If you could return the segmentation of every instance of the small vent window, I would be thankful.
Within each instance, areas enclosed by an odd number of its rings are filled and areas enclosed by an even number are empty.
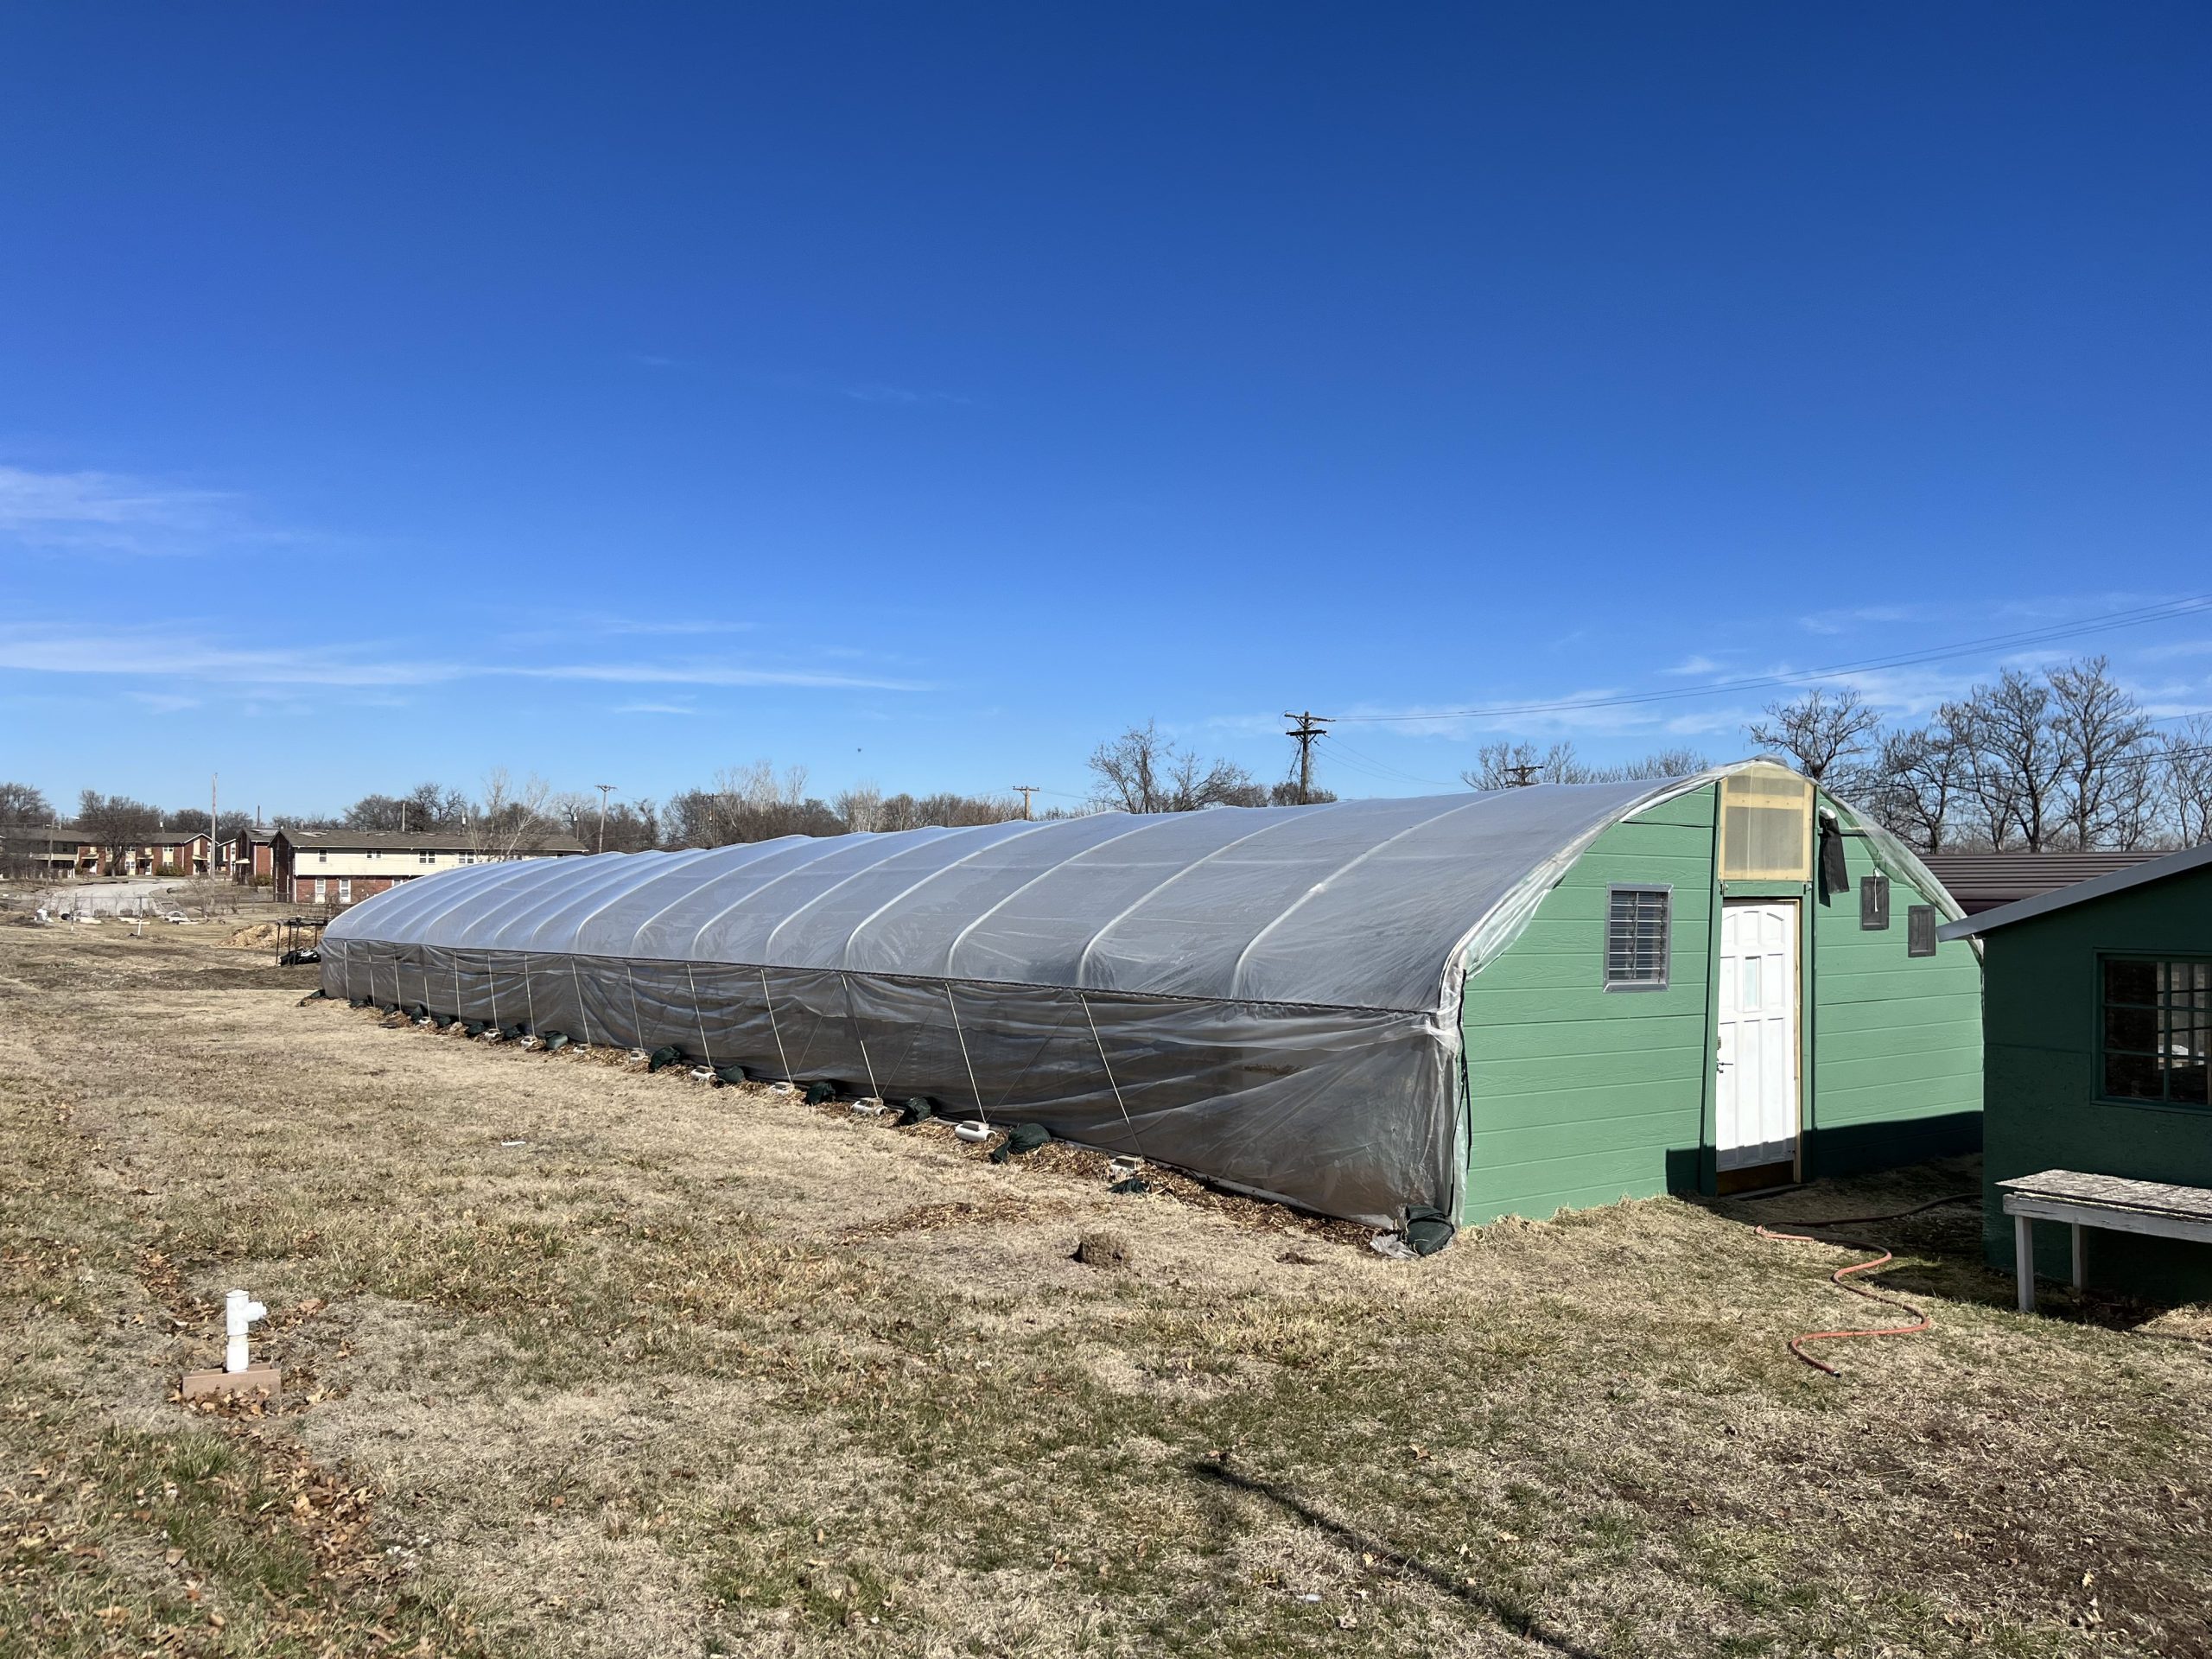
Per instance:
[[[1908,908],[1908,956],[1913,957],[1933,957],[1937,953],[1936,911],[1930,906],[1914,906]]]
[[[1779,767],[1759,766],[1729,774],[1721,779],[1720,878],[1724,880],[1806,881],[1810,875],[1813,788],[1808,781]]]
[[[1610,889],[1605,961],[1605,988],[1608,990],[1663,989],[1667,987],[1669,951],[1671,891],[1664,887],[1615,886]]]
[[[1886,931],[1890,925],[1890,880],[1886,875],[1878,874],[1862,877],[1859,885],[1862,931]]]

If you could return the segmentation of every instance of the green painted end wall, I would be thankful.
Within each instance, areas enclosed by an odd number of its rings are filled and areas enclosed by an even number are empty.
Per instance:
[[[1518,941],[1466,983],[1463,1001],[1470,1159],[1462,1216],[1472,1224],[1513,1214],[1535,1217],[1697,1185],[1708,1041],[1708,956],[1712,934],[1713,791],[1709,786],[1603,832],[1543,900]],[[1610,885],[1667,883],[1674,887],[1669,983],[1664,990],[1606,992],[1602,987],[1603,942]]]
[[[1811,1005],[1805,1174],[1813,1179],[1898,1166],[1972,1149],[1979,1143],[1982,1096],[1981,970],[1973,947],[1965,941],[1940,943],[1933,957],[1907,955],[1907,907],[1929,901],[1899,870],[1882,868],[1869,841],[1847,833],[1843,842],[1851,885],[1823,905],[1812,894]],[[1889,928],[1862,929],[1859,891],[1860,879],[1878,873],[1891,877]]]
[[[2098,958],[2106,952],[2212,954],[2212,868],[2201,868],[1996,930],[1987,936],[1986,1011],[1988,1052],[1985,1098],[1985,1231],[1991,1264],[2010,1269],[2013,1260],[2012,1221],[2003,1214],[1995,1182],[2055,1168],[2212,1187],[2212,1110],[2103,1101],[2098,1071],[2101,1010]],[[2092,1230],[2085,1236],[2088,1285],[2156,1299],[2212,1298],[2212,1246]],[[2048,1224],[2037,1226],[2038,1271],[2061,1280],[2070,1274],[2069,1241],[2064,1227]]]
[[[1519,940],[1465,985],[1462,1011],[1468,1130],[1463,1219],[1475,1225],[1508,1215],[1532,1216],[1710,1185],[1709,1105],[1713,998],[1710,969],[1719,894],[1714,880],[1714,791],[1707,786],[1602,833],[1541,903]],[[1981,1086],[1980,966],[1969,945],[1946,943],[1929,959],[1907,956],[1906,907],[1926,898],[1893,869],[1891,928],[1861,931],[1856,880],[1877,868],[1870,842],[1847,836],[1845,850],[1853,887],[1823,907],[1809,888],[1758,883],[1758,893],[1799,898],[1806,919],[1806,1174],[1813,1176],[1891,1166],[1973,1147],[1979,1137]],[[1601,983],[1607,891],[1613,883],[1668,883],[1674,892],[1669,985],[1662,991],[1606,993]]]

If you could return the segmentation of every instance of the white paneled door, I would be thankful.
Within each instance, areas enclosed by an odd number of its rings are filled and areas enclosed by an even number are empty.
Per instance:
[[[1724,903],[1719,971],[1716,1114],[1717,1167],[1723,1172],[1795,1161],[1799,1127],[1798,918],[1795,903],[1733,899]]]

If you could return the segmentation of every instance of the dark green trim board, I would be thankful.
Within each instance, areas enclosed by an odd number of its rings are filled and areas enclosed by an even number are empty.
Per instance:
[[[1910,958],[1904,926],[1862,930],[1856,884],[1866,874],[1889,877],[1895,913],[1929,898],[1905,869],[1883,864],[1875,841],[1847,833],[1844,843],[1852,886],[1822,906],[1811,882],[1717,882],[1716,789],[1707,785],[1604,830],[1541,901],[1523,933],[1465,985],[1461,1011],[1466,1163],[1461,1216],[1470,1224],[1673,1192],[1713,1191],[1714,1046],[1719,993],[1713,971],[1723,898],[1789,899],[1799,906],[1802,1172],[1808,1178],[1904,1164],[1973,1147],[1979,1141],[1981,1096],[1980,970],[1971,944],[1946,942],[1934,958]],[[1601,985],[1610,890],[1629,886],[1665,886],[1672,891],[1668,982],[1663,988],[1609,995]]]
[[[2212,1111],[2194,1105],[2106,1099],[2100,1069],[2102,996],[2098,963],[2102,957],[2202,957],[2212,950],[2212,864],[2202,865],[1999,926],[1986,935],[1987,1053],[1985,1086],[1985,1241],[1993,1266],[2011,1268],[2013,1224],[2003,1212],[1995,1182],[2056,1168],[2196,1186],[2212,1186]],[[2089,1287],[2164,1300],[2212,1297],[2212,1245],[2094,1230],[2084,1235]],[[2038,1223],[2036,1236],[2038,1272],[2063,1281],[2070,1272],[2069,1240],[2063,1226]]]

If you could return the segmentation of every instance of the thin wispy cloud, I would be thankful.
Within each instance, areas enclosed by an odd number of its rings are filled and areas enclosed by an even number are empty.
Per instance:
[[[968,406],[972,400],[965,397],[946,391],[918,390],[885,383],[865,383],[839,386],[836,390],[846,398],[864,404],[912,406],[932,404]]]
[[[918,386],[882,379],[852,379],[832,375],[790,373],[753,376],[753,383],[765,388],[817,397],[833,397],[850,402],[887,408],[968,407],[980,401],[968,395],[946,390]]]
[[[2142,648],[2130,654],[2145,662],[2160,662],[2212,654],[2212,639],[2198,639],[2171,642]]]
[[[1724,665],[1707,655],[1694,654],[1678,664],[1659,671],[1663,675],[1673,677],[1699,677],[1722,673]]]
[[[205,552],[227,542],[275,539],[273,532],[248,524],[241,499],[229,493],[174,486],[102,471],[41,472],[0,465],[0,538],[34,551],[136,556],[182,556]]]
[[[572,683],[902,691],[925,690],[922,683],[871,675],[721,659],[683,659],[664,662],[451,660],[394,655],[380,642],[277,647],[242,646],[175,628],[111,629],[35,625],[0,625],[0,669],[59,675],[163,677],[241,686],[402,687],[443,684],[470,680],[510,678]]]
[[[200,706],[200,698],[174,693],[139,692],[132,694],[135,700],[157,713],[179,712]]]
[[[1797,625],[1807,632],[1826,636],[1840,635],[1872,626],[1899,623],[1912,620],[1916,615],[1911,607],[1886,605],[1836,609],[1799,617]]]
[[[760,625],[755,622],[696,619],[675,620],[647,620],[603,617],[592,619],[588,625],[591,631],[604,634],[677,636],[732,633],[757,631]]]
[[[695,715],[699,711],[692,705],[673,702],[641,701],[618,704],[611,711],[616,714],[668,715],[683,716]]]

